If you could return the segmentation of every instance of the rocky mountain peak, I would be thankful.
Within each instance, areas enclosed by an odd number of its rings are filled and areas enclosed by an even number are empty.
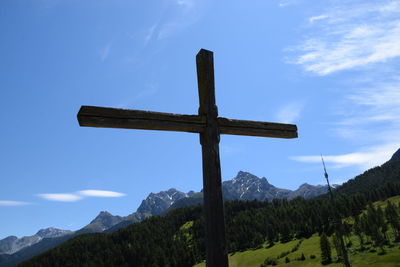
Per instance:
[[[237,199],[242,200],[265,200],[274,198],[278,198],[282,197],[285,190],[277,188],[268,183],[266,177],[260,178],[252,174],[247,172],[239,171],[236,177],[231,180],[224,181],[222,186],[224,198],[231,200]]]
[[[113,219],[115,217],[120,217],[118,216],[114,216],[110,213],[106,211],[101,211],[98,216],[94,217],[96,218],[90,222],[91,224],[94,223],[99,222],[103,224],[108,224],[107,221],[109,221]]]
[[[9,236],[4,239],[0,240],[0,254],[11,254],[15,253],[24,248],[35,244],[39,242],[45,238],[53,238],[63,236],[71,233],[71,231],[58,229],[51,227],[50,228],[42,229],[38,231],[35,235],[18,238],[15,236]]]
[[[106,211],[101,211],[95,218],[94,220],[93,220],[86,226],[82,229],[88,230],[92,232],[101,232],[119,223],[123,220],[123,217],[119,216],[115,216],[110,213]]]
[[[15,236],[9,236],[1,240],[0,241],[0,242],[3,241],[11,242],[16,240],[19,239]]]
[[[137,210],[138,213],[150,215],[159,215],[167,209],[174,203],[179,200],[183,198],[188,197],[188,195],[182,192],[175,189],[175,188],[171,188],[166,191],[161,191],[157,193],[150,193],[147,198],[143,200],[141,204]]]
[[[42,238],[50,238],[57,237],[65,235],[69,233],[71,233],[71,231],[67,230],[58,229],[53,227],[49,227],[49,228],[42,229],[37,232],[36,235],[41,237]]]
[[[105,217],[114,216],[112,214],[107,211],[101,211],[97,217],[98,217],[102,218],[100,217]]]
[[[264,177],[260,178],[248,172],[240,171],[239,171],[237,175],[232,180],[233,183],[249,184],[253,183],[257,183],[261,182],[265,184],[269,184],[266,178]]]
[[[288,199],[292,199],[296,197],[302,197],[306,199],[314,197],[328,192],[328,188],[327,186],[319,185],[311,185],[307,183],[303,183],[303,184],[299,186],[299,188],[295,190],[290,192],[288,196]]]

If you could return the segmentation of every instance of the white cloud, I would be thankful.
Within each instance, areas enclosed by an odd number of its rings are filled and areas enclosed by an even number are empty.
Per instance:
[[[79,191],[79,194],[83,196],[96,197],[122,197],[126,195],[127,194],[112,191],[98,190],[81,190],[83,191]]]
[[[337,155],[329,155],[323,157],[328,162],[334,164],[333,167],[338,168],[353,166],[357,166],[361,170],[368,169],[380,165],[389,160],[391,156],[400,146],[400,109],[400,79],[389,75],[381,79],[372,74],[370,78],[353,85],[352,91],[346,95],[343,103],[339,105],[337,113],[338,121],[333,124],[331,131],[338,136],[348,140],[355,144],[365,144],[354,152]],[[320,155],[312,155],[310,156],[300,156],[292,157],[292,159],[302,162],[315,163],[321,163]],[[382,77],[382,72],[377,74]]]
[[[309,22],[312,23],[315,21],[324,19],[328,18],[328,16],[324,14],[322,15],[314,16],[310,18],[309,17]]]
[[[0,201],[0,206],[22,206],[29,205],[32,203],[20,201],[1,200]]]
[[[309,18],[313,31],[303,43],[294,50],[300,51],[300,55],[292,62],[303,66],[305,70],[320,75],[325,75],[342,70],[358,68],[375,63],[384,62],[400,56],[400,46],[398,45],[400,41],[400,3],[387,0],[378,2],[366,3],[362,1],[345,1],[342,5],[335,1],[336,6],[331,7],[323,15],[319,15]]]
[[[282,8],[285,7],[297,4],[301,1],[299,0],[282,0],[278,1],[278,6]]]
[[[353,71],[350,79],[337,81],[340,86],[337,91],[340,96],[331,102],[335,109],[329,121],[331,126],[330,133],[351,142],[354,149],[350,152],[324,156],[327,162],[338,168],[355,166],[363,170],[379,165],[387,161],[390,157],[400,146],[400,94],[400,77],[398,73],[400,50],[400,1],[393,1],[387,0],[379,1],[346,0],[348,1],[332,1],[330,6],[308,19],[309,30],[302,44],[291,51],[299,53],[293,63],[301,65],[305,70],[322,76],[341,71]],[[320,164],[321,160],[319,155],[291,157],[295,160]]]
[[[82,199],[82,197],[78,195],[74,194],[64,193],[51,193],[47,194],[38,194],[38,196],[44,199],[53,201],[68,202],[74,202]]]
[[[399,147],[400,143],[393,143],[375,147],[367,148],[358,152],[349,153],[340,155],[323,155],[325,163],[332,163],[334,168],[340,168],[353,166],[357,166],[360,170],[364,170],[380,165],[389,160],[392,155]],[[292,159],[301,162],[322,164],[320,155],[311,155],[309,156],[296,156],[290,158]]]
[[[87,190],[82,190],[75,193],[58,193],[40,194],[36,195],[44,199],[52,201],[69,202],[73,202],[81,200],[87,197],[119,197],[126,196],[126,194],[118,192],[103,190],[96,190],[91,189]]]
[[[346,97],[341,104],[337,106],[337,110],[335,115],[339,117],[337,123],[335,123],[333,131],[341,137],[354,141],[366,140],[371,143],[400,143],[400,115],[400,78],[390,73],[383,73],[379,71],[375,71],[375,73],[369,73],[370,78],[360,82],[350,83],[352,90],[344,96]]]
[[[278,111],[276,115],[278,122],[283,123],[292,123],[296,121],[300,116],[302,109],[303,111],[304,104],[298,102],[294,102],[294,103],[287,104],[287,105],[283,107]]]

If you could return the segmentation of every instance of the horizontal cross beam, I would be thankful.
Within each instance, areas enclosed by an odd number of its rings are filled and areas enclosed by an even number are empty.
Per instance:
[[[129,129],[163,130],[168,131],[176,131],[196,133],[202,133],[206,126],[206,118],[198,115],[186,115],[136,110],[109,108],[90,106],[82,106],[77,116],[80,126]],[[219,134],[241,135],[250,136],[270,137],[281,138],[297,138],[297,126],[292,124],[287,124],[241,120],[236,120],[218,117]]]

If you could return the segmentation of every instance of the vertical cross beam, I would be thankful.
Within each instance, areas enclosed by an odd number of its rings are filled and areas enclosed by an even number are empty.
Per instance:
[[[199,115],[206,118],[206,127],[204,132],[200,133],[200,142],[202,146],[203,184],[206,237],[206,267],[228,267],[228,261],[225,234],[224,210],[222,192],[219,147],[220,136],[218,122],[218,112],[215,99],[213,53],[207,50],[201,49],[196,57],[197,72],[199,99]]]

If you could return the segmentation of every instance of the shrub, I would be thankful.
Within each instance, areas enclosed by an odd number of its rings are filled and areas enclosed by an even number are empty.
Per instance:
[[[274,266],[277,265],[277,260],[273,258],[267,257],[264,262],[265,267],[266,266],[270,265]]]
[[[290,255],[290,251],[285,251],[281,253],[277,258],[278,259],[282,258],[288,255],[289,253]]]
[[[387,251],[383,250],[379,252],[378,255],[385,255],[387,253],[385,252]]]
[[[305,260],[305,256],[303,252],[301,255],[302,256],[298,258],[298,260],[303,261]]]

